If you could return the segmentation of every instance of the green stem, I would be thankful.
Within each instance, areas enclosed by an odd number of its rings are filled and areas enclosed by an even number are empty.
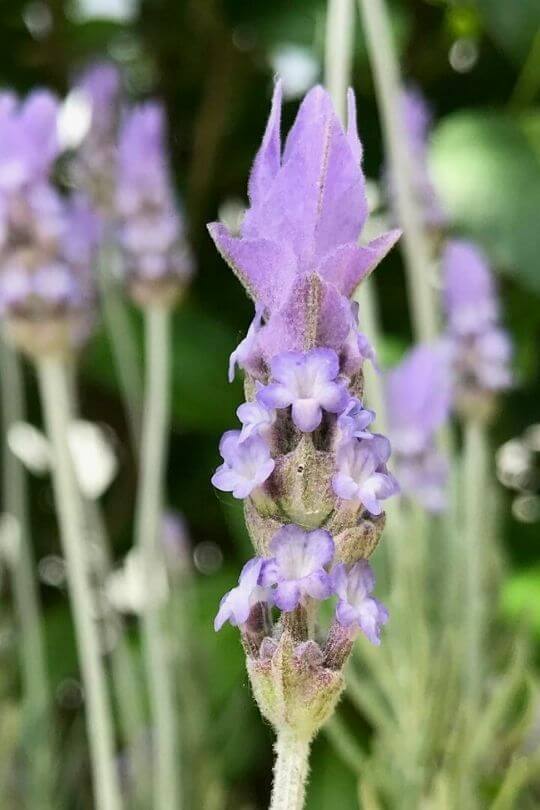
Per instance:
[[[483,580],[484,537],[486,514],[487,439],[484,424],[472,418],[465,423],[464,444],[463,509],[465,526],[464,535],[465,547],[463,551],[466,564],[465,581],[466,628],[465,687],[470,705],[469,710],[473,716],[480,700],[482,679],[482,654],[484,629]]]
[[[413,325],[417,340],[430,341],[437,336],[437,313],[435,296],[429,280],[430,260],[429,246],[423,230],[421,214],[413,192],[409,151],[403,135],[401,89],[398,61],[393,44],[388,14],[384,0],[359,0],[360,11],[362,15],[367,47],[372,69],[382,121],[387,151],[395,184],[397,215],[403,231],[403,241],[409,296]]]
[[[30,773],[33,802],[39,801],[42,807],[51,807],[53,796],[53,768],[51,698],[46,662],[45,644],[38,590],[35,575],[35,563],[30,536],[28,510],[28,498],[25,473],[22,465],[10,450],[7,442],[9,430],[13,424],[25,420],[24,384],[21,366],[16,353],[0,338],[0,363],[1,367],[0,386],[2,413],[3,453],[2,471],[3,511],[16,521],[18,545],[11,569],[15,610],[21,638],[20,651],[24,699],[25,735],[25,745]]]
[[[300,810],[304,807],[305,791],[308,773],[308,765],[310,742],[300,737],[290,729],[286,728],[279,731],[275,745],[276,757],[270,810]]]
[[[67,439],[67,427],[70,417],[69,385],[65,362],[59,357],[49,356],[36,360],[45,422],[53,453],[53,485],[67,574],[83,683],[87,706],[86,716],[96,807],[100,810],[120,810],[122,804],[116,767],[113,728],[105,672],[102,659],[96,622],[96,601],[90,585],[83,503],[76,481]]]
[[[126,413],[133,448],[138,449],[141,435],[141,407],[143,392],[142,377],[137,352],[137,347],[129,312],[117,280],[114,276],[114,265],[118,258],[117,252],[111,239],[105,239],[99,260],[99,277],[104,318],[109,336],[115,366]]]
[[[337,113],[341,120],[345,121],[346,111],[346,95],[350,80],[352,66],[354,31],[354,0],[328,0],[327,9],[325,63],[325,84],[332,98]]]
[[[162,519],[164,482],[169,415],[170,367],[170,313],[166,308],[150,307],[145,311],[146,355],[146,376],[136,521],[136,544],[142,556],[147,579],[149,597],[141,615],[143,646],[155,738],[154,757],[154,808],[161,810],[176,810],[180,805],[180,786],[174,686],[171,671],[170,646],[166,630],[166,618],[161,607],[154,603],[154,583],[160,575],[164,562],[159,540]]]

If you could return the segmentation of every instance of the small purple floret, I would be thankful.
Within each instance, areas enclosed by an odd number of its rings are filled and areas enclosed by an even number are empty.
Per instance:
[[[337,470],[332,481],[334,492],[342,499],[360,502],[371,514],[376,516],[382,513],[381,501],[397,493],[399,488],[395,479],[387,470],[385,465],[390,455],[390,446],[388,440],[379,435],[374,435],[371,440],[353,440],[339,449],[337,455]]]
[[[242,440],[240,431],[227,431],[222,438],[220,445],[220,452],[224,460],[223,464],[217,469],[212,478],[213,485],[218,489],[231,492],[235,498],[244,499],[265,482],[274,470],[275,462],[270,456],[270,452],[265,440],[256,434]]]
[[[224,595],[221,601],[219,610],[214,621],[214,630],[219,631],[225,622],[229,621],[232,626],[241,626],[247,622],[252,608],[257,602],[270,602],[271,594],[269,589],[261,586],[261,580],[265,565],[265,561],[259,557],[255,557],[246,563],[241,572],[237,586]]]
[[[259,401],[255,401],[243,403],[237,410],[237,416],[242,424],[241,439],[242,441],[252,435],[259,435],[266,438],[270,430],[276,419],[276,414],[275,410],[271,410]]]
[[[328,598],[332,592],[331,577],[325,569],[332,561],[335,549],[333,539],[327,531],[321,529],[309,532],[295,525],[287,525],[276,534],[270,544],[270,551],[274,556],[268,563],[264,570],[262,582],[266,585],[275,587],[273,598],[275,603],[281,610],[289,612],[295,609],[305,598],[310,597],[320,600]]]
[[[339,359],[332,349],[314,349],[308,352],[285,352],[274,357],[271,363],[271,378],[276,381],[261,389],[257,395],[258,400],[268,408],[285,408],[292,405],[292,418],[296,426],[304,432],[312,432],[321,424],[323,410],[333,413],[340,413],[347,404],[348,396],[345,385],[335,381],[339,373]]]
[[[347,406],[337,420],[338,433],[338,444],[342,444],[350,441],[353,439],[371,439],[373,435],[367,429],[375,418],[375,412],[364,408],[361,402],[355,397],[351,397]]]
[[[375,583],[375,578],[369,563],[365,560],[361,560],[350,566],[340,564],[336,566],[332,572],[333,588],[338,597],[336,612],[336,619],[343,627],[360,629],[372,644],[379,645],[381,628],[388,621],[388,611],[379,601],[371,596]]]

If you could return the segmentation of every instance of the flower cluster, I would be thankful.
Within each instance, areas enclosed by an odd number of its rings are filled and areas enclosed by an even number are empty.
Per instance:
[[[487,257],[477,246],[467,241],[454,239],[447,242],[442,259],[445,310],[447,319],[447,331],[449,343],[452,349],[454,372],[456,379],[456,396],[459,407],[467,409],[472,405],[476,409],[482,401],[489,403],[495,393],[510,388],[512,381],[510,363],[512,355],[512,346],[508,333],[500,326],[500,314],[496,287]]]
[[[375,643],[388,614],[371,595],[374,582],[367,560],[381,536],[385,518],[382,503],[399,489],[387,466],[391,448],[388,439],[369,430],[376,414],[362,406],[363,362],[374,359],[373,349],[358,329],[358,306],[350,300],[358,284],[375,268],[400,235],[389,231],[363,246],[358,243],[367,215],[364,178],[360,166],[362,151],[356,128],[354,95],[348,94],[348,128],[343,130],[326,92],[318,86],[307,94],[282,149],[280,134],[281,88],[277,83],[265,136],[253,166],[249,184],[249,204],[238,237],[216,222],[209,227],[215,243],[255,303],[255,316],[246,336],[231,356],[229,378],[239,366],[245,373],[246,400],[237,411],[242,428],[226,432],[219,447],[223,462],[211,479],[216,487],[244,501],[247,527],[258,555],[244,567],[238,585],[223,598],[216,620],[216,630],[227,620],[240,627],[248,656],[248,669],[261,711],[276,725],[289,722],[279,679],[287,679],[291,713],[306,705],[321,721],[339,690],[341,667],[359,630]],[[314,641],[316,604],[337,595],[336,617],[325,642]],[[281,620],[272,623],[272,609],[281,610]],[[322,703],[316,710],[310,702],[319,693]],[[306,713],[296,723],[311,725]]]
[[[0,309],[7,320],[13,338],[27,351],[46,351],[79,342],[86,336],[95,298],[91,272],[92,262],[99,238],[99,227],[87,200],[79,195],[62,197],[50,179],[60,150],[57,136],[58,102],[47,91],[35,91],[23,103],[9,93],[0,96],[0,228]]]
[[[255,557],[244,566],[237,586],[223,597],[215,622],[215,627],[218,631],[226,621],[241,628],[245,635],[257,626],[262,607],[267,610],[274,606],[287,614],[309,603],[310,599],[321,601],[335,595],[338,599],[334,620],[353,637],[361,630],[373,644],[380,644],[380,628],[387,622],[388,614],[383,605],[371,596],[375,582],[369,563],[363,559],[351,565],[340,563],[331,568],[335,557],[335,545],[329,532],[319,529],[310,532],[290,523],[277,532],[270,542],[269,551],[272,556],[267,558]]]
[[[449,418],[452,402],[450,356],[447,345],[441,343],[434,346],[420,345],[409,352],[398,366],[387,373],[385,390],[387,415],[397,475],[403,494],[413,499],[430,512],[440,512],[446,505],[445,487],[447,482],[448,466],[446,460],[437,449],[435,440],[437,431]]]
[[[124,255],[125,272],[134,298],[142,304],[157,297],[162,302],[176,297],[192,274],[192,259],[185,240],[183,223],[174,200],[169,168],[166,155],[164,110],[158,102],[147,102],[132,109],[126,116],[120,128],[118,143],[117,179],[115,202],[119,225],[119,239]]]

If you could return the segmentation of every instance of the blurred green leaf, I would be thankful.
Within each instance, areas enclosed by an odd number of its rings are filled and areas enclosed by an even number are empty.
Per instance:
[[[509,620],[523,625],[525,622],[531,626],[536,633],[540,634],[540,566],[532,569],[513,574],[509,577],[504,586],[501,596],[501,608],[503,613]]]
[[[440,123],[434,134],[431,154],[436,184],[444,204],[459,230],[481,243],[501,270],[514,275],[528,287],[540,293],[540,273],[538,269],[538,258],[540,254],[540,230],[537,225],[540,206],[540,163],[528,139],[517,121],[501,113],[483,111],[459,113],[449,116]]]
[[[311,769],[307,795],[306,810],[328,810],[328,808],[339,808],[339,810],[358,810],[356,778],[337,755],[322,735],[317,738],[314,745],[311,760]]]
[[[500,48],[518,62],[522,61],[527,55],[537,32],[540,27],[540,3],[536,0],[477,0],[477,5],[485,19],[487,28]]]

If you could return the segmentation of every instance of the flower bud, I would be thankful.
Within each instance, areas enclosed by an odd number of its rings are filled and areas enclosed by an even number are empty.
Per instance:
[[[295,644],[290,633],[284,630],[277,644],[266,644],[260,650],[268,656],[247,657],[247,668],[254,695],[263,716],[278,730],[288,727],[301,737],[311,739],[333,712],[344,687],[344,679],[342,673],[326,667],[323,662],[324,657],[319,645],[312,641]]]

